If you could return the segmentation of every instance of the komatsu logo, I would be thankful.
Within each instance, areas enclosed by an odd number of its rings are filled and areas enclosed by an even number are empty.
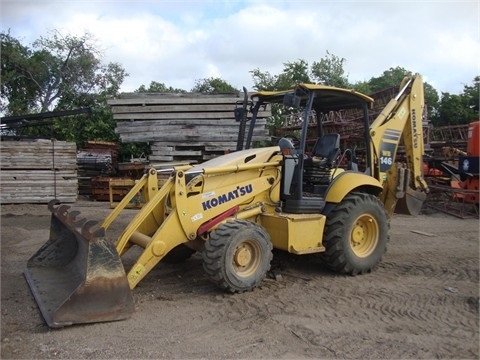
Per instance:
[[[219,195],[219,196],[206,201],[202,202],[203,210],[205,211],[213,208],[217,206],[233,200],[246,195],[253,192],[253,186],[251,184],[244,186],[237,186],[236,189],[225,194]]]
[[[413,145],[415,149],[418,148],[418,135],[416,114],[415,109],[412,109],[412,113],[413,135]]]

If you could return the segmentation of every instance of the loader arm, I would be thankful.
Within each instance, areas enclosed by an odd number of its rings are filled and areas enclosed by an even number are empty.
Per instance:
[[[420,75],[405,77],[402,81],[398,95],[391,100],[370,126],[369,132],[370,136],[370,145],[372,157],[370,167],[373,176],[383,184],[383,191],[380,197],[391,217],[394,211],[409,214],[418,214],[425,199],[429,188],[423,177],[422,159],[424,151],[422,120],[424,109],[424,95],[423,82]],[[406,158],[404,163],[396,162],[398,148],[400,143],[404,144]]]
[[[150,193],[148,201],[126,227],[116,243],[116,251],[122,256],[133,244],[143,248],[142,253],[127,273],[127,277],[130,288],[133,289],[172,249],[181,244],[194,248],[198,247],[198,237],[209,231],[222,222],[229,218],[243,219],[255,216],[265,211],[264,202],[271,201],[270,191],[278,173],[279,161],[253,163],[192,169],[188,168],[175,168],[167,182],[159,189]],[[142,184],[151,184],[155,188],[157,176],[156,171],[152,167],[142,180]],[[109,217],[103,224],[108,226],[114,219]],[[214,190],[205,188],[207,182],[214,185]],[[135,187],[125,198],[134,196]]]

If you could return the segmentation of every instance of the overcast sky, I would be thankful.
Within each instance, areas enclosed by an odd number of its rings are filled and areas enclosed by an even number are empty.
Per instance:
[[[379,76],[389,68],[399,66],[422,75],[438,92],[462,93],[464,85],[472,85],[474,77],[480,74],[480,0],[416,1],[331,1],[317,0],[257,1],[214,0],[146,1],[113,0],[107,1],[85,0],[1,0],[1,31],[8,31],[26,46],[55,28],[64,34],[81,36],[88,31],[98,40],[98,47],[104,51],[104,63],[116,62],[122,65],[129,74],[120,91],[128,92],[155,81],[174,87],[191,90],[199,78],[220,77],[240,90],[244,85],[251,91],[253,82],[250,72],[257,68],[275,75],[281,73],[284,63],[302,59],[311,64],[326,56],[326,51],[346,60],[344,67],[351,83]]]

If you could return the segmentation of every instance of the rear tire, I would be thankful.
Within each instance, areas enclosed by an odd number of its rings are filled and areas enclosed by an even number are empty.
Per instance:
[[[229,221],[221,225],[210,234],[210,239],[206,242],[203,254],[203,266],[209,278],[221,288],[231,292],[242,292],[251,290],[263,281],[270,267],[270,263],[273,257],[270,237],[263,227],[255,223],[244,220],[236,220],[234,221]]]
[[[384,206],[376,196],[369,194],[356,192],[346,196],[342,202],[337,205],[327,217],[326,227],[323,241],[326,251],[321,255],[324,262],[333,270],[339,273],[354,275],[369,272],[376,266],[385,252],[389,238],[390,224]]]

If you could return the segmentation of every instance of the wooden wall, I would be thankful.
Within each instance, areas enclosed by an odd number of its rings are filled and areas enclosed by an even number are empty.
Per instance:
[[[1,162],[0,181],[0,203],[4,204],[13,203],[47,203],[55,197],[64,203],[76,202],[78,183],[77,179],[76,144],[63,141],[39,140],[30,141],[0,141],[0,158]]]
[[[216,95],[206,95],[191,93],[186,94],[152,93],[128,93],[107,102],[111,106],[116,125],[116,131],[124,143],[141,142],[150,142],[151,148],[150,162],[186,161],[191,160],[201,162],[235,149],[237,142],[239,123],[235,121],[234,110],[236,106],[241,107],[241,99],[236,94]],[[271,115],[269,108],[259,113],[253,136],[253,141],[263,141],[269,139],[265,126],[267,117]]]

